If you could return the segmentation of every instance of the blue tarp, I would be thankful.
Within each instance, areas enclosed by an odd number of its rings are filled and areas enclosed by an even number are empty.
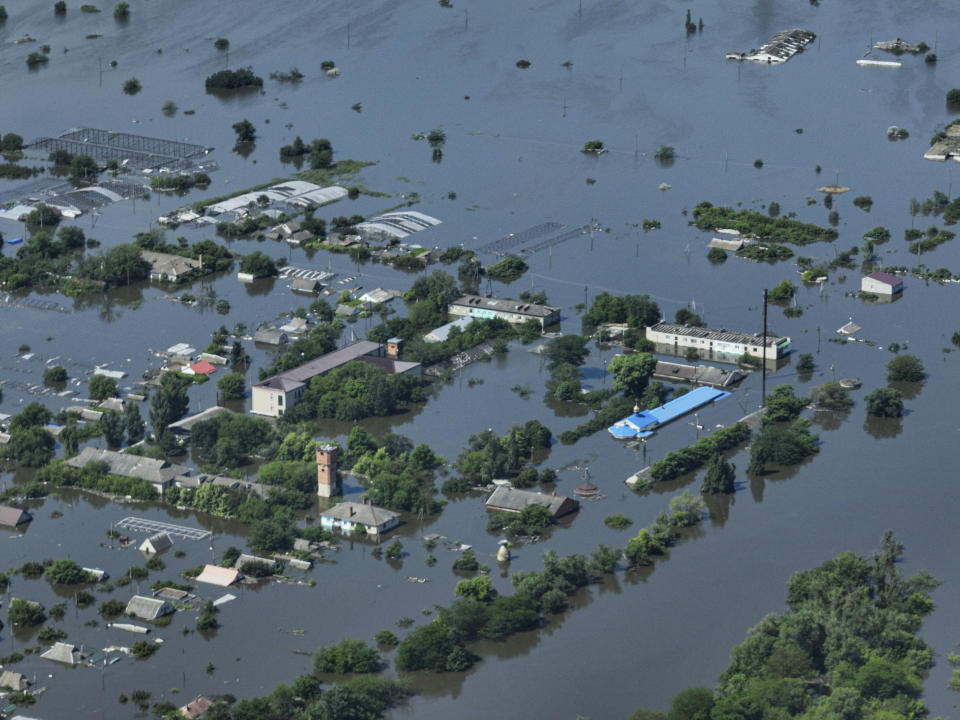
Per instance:
[[[7,244],[17,244],[22,242],[24,238],[18,237],[16,238],[10,239]]]
[[[615,438],[624,439],[649,436],[653,432],[646,432],[688,413],[708,403],[716,401],[730,395],[729,392],[709,387],[700,387],[653,410],[636,412],[607,429]]]

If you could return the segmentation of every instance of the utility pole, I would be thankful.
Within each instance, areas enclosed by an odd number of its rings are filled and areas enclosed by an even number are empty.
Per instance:
[[[761,407],[765,407],[766,389],[766,380],[767,366],[766,362],[767,346],[767,328],[768,292],[765,287],[763,294],[763,323],[762,352],[762,386]]]

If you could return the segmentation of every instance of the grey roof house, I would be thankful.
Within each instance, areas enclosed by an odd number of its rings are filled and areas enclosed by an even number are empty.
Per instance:
[[[549,509],[555,518],[579,510],[579,501],[564,496],[552,495],[518,489],[505,485],[496,488],[486,502],[487,510],[519,513],[526,507],[530,505],[540,505]]]
[[[134,595],[128,603],[125,610],[125,614],[129,616],[151,621],[163,616],[174,613],[176,609],[168,602],[146,596]]]

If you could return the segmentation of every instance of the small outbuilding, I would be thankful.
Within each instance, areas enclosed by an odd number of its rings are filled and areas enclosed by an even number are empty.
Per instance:
[[[169,535],[165,532],[160,532],[144,540],[139,547],[140,552],[148,554],[156,554],[164,551],[172,547],[173,543]]]
[[[546,507],[557,518],[579,510],[579,501],[570,498],[553,494],[549,495],[542,493],[517,489],[504,485],[496,488],[486,502],[487,510],[520,513],[524,508],[530,505],[540,505]]]
[[[125,610],[126,615],[150,621],[155,620],[160,617],[174,613],[175,609],[169,602],[145,596],[135,595],[128,603]]]
[[[861,292],[877,294],[878,295],[894,295],[903,291],[903,279],[897,276],[880,271],[876,271],[862,278],[861,283]]]
[[[33,519],[30,513],[23,509],[9,506],[0,506],[0,526],[12,528],[16,528],[29,522]]]
[[[195,720],[204,716],[207,712],[212,704],[211,700],[203,696],[199,696],[185,705],[179,708],[179,713],[189,720]]]
[[[74,645],[61,641],[57,641],[48,650],[41,654],[42,658],[67,665],[72,666],[79,664],[85,659],[85,655],[80,652]]]
[[[290,285],[290,289],[295,292],[300,292],[310,294],[317,294],[322,287],[320,282],[314,278],[298,277],[293,279]]]
[[[0,675],[0,689],[7,689],[14,692],[21,692],[29,688],[30,682],[24,674],[11,671],[3,671]]]
[[[260,328],[255,333],[254,338],[254,342],[258,344],[275,345],[285,344],[290,340],[285,333],[275,329],[267,328]]]
[[[206,564],[201,574],[194,578],[199,582],[225,587],[237,582],[240,578],[240,572],[233,568],[227,568],[210,564]]]

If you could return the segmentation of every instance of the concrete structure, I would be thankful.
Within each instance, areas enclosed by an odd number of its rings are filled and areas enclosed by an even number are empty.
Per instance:
[[[765,360],[773,360],[788,355],[790,348],[790,337],[766,337],[766,346],[762,347],[764,338],[759,334],[750,334],[709,329],[661,322],[646,328],[646,338],[658,345],[672,346],[674,351],[679,354],[688,348],[715,353],[734,355],[738,356],[746,353]]]
[[[349,502],[343,502],[320,514],[321,526],[326,529],[336,529],[345,533],[364,532],[369,535],[378,537],[393,528],[399,526],[399,514],[384,508],[377,507],[364,501],[363,503]]]
[[[488,319],[498,318],[514,324],[521,324],[531,319],[536,319],[540,324],[542,328],[559,322],[561,309],[558,307],[519,302],[507,299],[490,298],[473,295],[466,295],[451,303],[448,309],[449,314],[473,318]]]
[[[267,379],[253,386],[251,390],[251,412],[255,414],[278,417],[297,403],[312,378],[323,375],[348,363],[357,360],[376,365],[389,374],[420,373],[420,364],[400,361],[385,358],[383,346],[371,341],[358,341]]]
[[[487,510],[517,513],[521,512],[525,507],[532,505],[540,505],[547,508],[556,519],[579,509],[579,502],[574,499],[553,494],[549,495],[542,493],[517,489],[507,485],[501,485],[495,489],[486,501]]]
[[[455,327],[462,331],[475,319],[470,317],[460,317],[458,319],[436,328],[423,336],[424,341],[431,343],[442,342],[448,339],[450,331]]]
[[[29,522],[33,519],[30,513],[23,509],[9,506],[0,506],[0,526],[12,528],[16,528]]]
[[[318,496],[327,498],[342,495],[342,484],[337,471],[338,447],[334,445],[324,445],[317,448],[316,455],[318,482]]]
[[[177,610],[168,602],[150,597],[134,595],[128,603],[125,610],[125,614],[129,616],[151,621],[155,620],[160,617],[174,613]]]
[[[877,294],[878,295],[894,295],[903,291],[903,279],[897,276],[879,271],[870,274],[862,278],[861,283],[861,292]]]
[[[161,494],[174,483],[175,478],[179,475],[189,475],[191,471],[189,467],[173,464],[167,461],[87,446],[77,455],[67,460],[65,464],[77,468],[83,468],[88,462],[107,462],[110,474],[141,479],[151,483]]]
[[[219,586],[226,587],[236,582],[240,579],[241,575],[236,569],[207,564],[199,576],[195,577],[196,581]]]
[[[164,551],[172,547],[173,543],[169,535],[165,532],[160,532],[143,541],[139,547],[140,552],[148,554],[156,554]]]

